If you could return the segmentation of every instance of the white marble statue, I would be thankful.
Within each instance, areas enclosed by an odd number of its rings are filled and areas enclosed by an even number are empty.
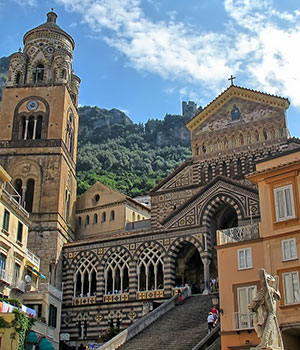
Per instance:
[[[254,327],[257,334],[260,339],[260,344],[253,349],[262,350],[284,350],[282,339],[276,315],[276,301],[280,299],[280,293],[278,289],[278,276],[273,277],[262,268],[259,272],[261,288],[258,292],[256,296],[249,305],[248,307],[250,311],[255,312],[254,321]]]

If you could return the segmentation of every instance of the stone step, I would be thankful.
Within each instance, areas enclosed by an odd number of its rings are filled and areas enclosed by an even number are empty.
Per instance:
[[[159,349],[172,350],[191,350],[207,333],[207,313],[212,309],[211,296],[196,295],[187,299],[181,304],[170,310],[159,319],[148,327],[142,332],[124,344],[118,349],[122,350],[155,350]]]

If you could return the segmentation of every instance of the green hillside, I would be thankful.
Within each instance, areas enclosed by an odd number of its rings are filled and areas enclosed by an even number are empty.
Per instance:
[[[191,153],[189,145],[189,137],[185,127],[183,117],[176,115],[166,115],[164,120],[149,120],[145,125],[128,122],[128,117],[123,116],[126,122],[115,122],[114,113],[123,113],[117,110],[109,111],[96,107],[83,107],[79,109],[80,119],[77,166],[78,186],[79,195],[97,180],[128,195],[133,196],[145,194],[162,178],[185,160],[191,157]]]

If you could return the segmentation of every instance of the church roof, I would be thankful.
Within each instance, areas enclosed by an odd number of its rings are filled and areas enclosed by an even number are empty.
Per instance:
[[[287,109],[290,103],[288,99],[275,95],[264,93],[259,91],[246,88],[234,85],[231,85],[199,112],[199,113],[186,123],[187,128],[191,131],[193,130],[201,124],[211,115],[215,112],[232,98],[234,97],[238,97],[252,101],[269,104],[275,107],[279,107]]]
[[[161,224],[164,225],[168,222],[174,217],[179,214],[192,203],[203,194],[208,190],[215,184],[219,182],[227,183],[254,193],[258,193],[259,192],[255,189],[251,188],[229,178],[224,176],[219,175],[216,177],[210,182],[200,189],[197,193],[184,203],[173,211],[173,212],[162,220]]]
[[[44,30],[57,32],[67,37],[68,39],[72,44],[73,50],[75,46],[75,43],[73,39],[69,34],[59,27],[56,23],[57,15],[55,12],[51,11],[52,12],[47,13],[47,22],[44,23],[33,29],[32,29],[25,34],[23,40],[24,44],[25,44],[27,37],[34,32],[41,31],[46,31]]]

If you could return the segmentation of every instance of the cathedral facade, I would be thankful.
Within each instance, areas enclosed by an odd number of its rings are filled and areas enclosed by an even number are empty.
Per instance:
[[[205,294],[210,292],[209,287],[211,277],[217,278],[216,230],[251,224],[260,221],[260,209],[257,189],[245,176],[254,171],[256,161],[273,156],[289,149],[299,148],[298,140],[289,139],[286,123],[286,111],[289,106],[287,99],[232,85],[187,123],[187,127],[191,133],[192,159],[182,164],[150,191],[151,201],[151,219],[144,221],[140,228],[129,227],[122,231],[105,233],[100,231],[96,236],[85,226],[85,238],[65,245],[63,250],[64,260],[63,272],[64,290],[63,320],[62,331],[70,333],[71,338],[79,344],[98,340],[101,331],[113,324],[126,327],[162,302],[178,292],[180,287],[187,283]],[[91,296],[89,292],[89,282],[94,274],[96,282]]]
[[[3,90],[3,99],[0,122],[0,163],[12,177],[12,181],[30,215],[31,222],[28,247],[41,258],[41,271],[47,278],[47,283],[63,292],[61,332],[70,334],[70,345],[77,346],[98,341],[100,332],[112,324],[127,327],[143,315],[178,292],[178,288],[186,283],[205,294],[209,293],[210,277],[217,278],[216,231],[260,221],[258,190],[245,176],[254,171],[256,161],[299,147],[298,140],[289,139],[286,121],[287,99],[232,85],[186,123],[191,135],[192,159],[182,164],[150,191],[151,201],[151,217],[148,209],[134,200],[117,193],[109,193],[99,185],[94,186],[76,202],[76,180],[75,176],[78,127],[78,92],[80,80],[72,71],[74,40],[56,24],[56,13],[50,12],[47,16],[47,22],[24,35],[24,50],[11,55],[7,85]]]

